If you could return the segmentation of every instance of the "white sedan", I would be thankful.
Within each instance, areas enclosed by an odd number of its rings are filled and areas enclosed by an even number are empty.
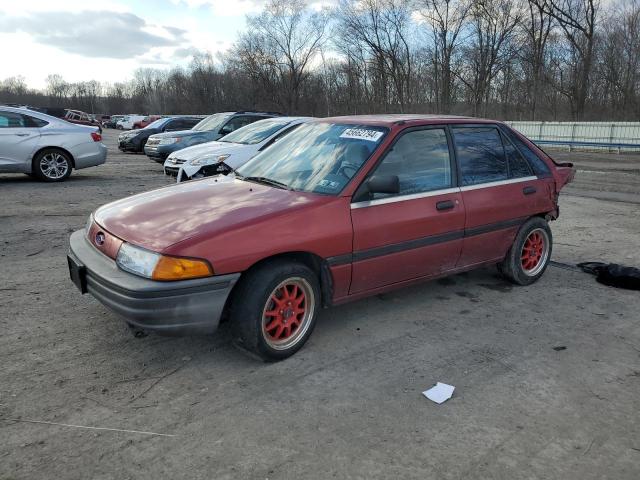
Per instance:
[[[268,147],[301,124],[314,119],[310,117],[276,117],[255,122],[239,129],[227,135],[220,140],[197,145],[177,151],[169,155],[164,164],[164,170],[167,175],[177,176],[177,182],[205,177],[213,175],[230,173],[248,161],[261,151]]]
[[[102,164],[106,161],[107,151],[97,127],[73,124],[61,119],[28,109],[0,106],[0,173],[24,173],[35,177],[43,181],[53,182],[65,180],[71,173],[72,169],[80,169]]]

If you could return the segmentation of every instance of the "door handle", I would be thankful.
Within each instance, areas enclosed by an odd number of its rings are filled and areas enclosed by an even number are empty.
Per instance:
[[[28,136],[31,134],[27,133],[17,133],[14,135],[24,137],[24,136]]]
[[[529,195],[533,194],[537,192],[537,190],[535,186],[527,186],[523,188],[523,194],[525,195]]]
[[[455,207],[454,202],[450,200],[444,200],[446,201],[441,201],[436,203],[436,208],[438,211],[442,211],[452,209]]]

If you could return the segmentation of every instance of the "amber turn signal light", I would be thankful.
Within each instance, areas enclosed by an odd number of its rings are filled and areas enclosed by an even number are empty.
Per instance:
[[[206,277],[214,275],[213,269],[207,261],[194,259],[165,256],[160,256],[152,274],[152,279],[164,281],[173,280],[180,280]]]

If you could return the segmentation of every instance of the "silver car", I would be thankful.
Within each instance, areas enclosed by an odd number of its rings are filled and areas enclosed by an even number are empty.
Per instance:
[[[53,182],[65,180],[71,173],[72,169],[80,169],[102,164],[106,161],[107,147],[101,143],[102,138],[96,127],[72,124],[61,119],[24,108],[0,106],[0,173],[24,173],[45,181]]]

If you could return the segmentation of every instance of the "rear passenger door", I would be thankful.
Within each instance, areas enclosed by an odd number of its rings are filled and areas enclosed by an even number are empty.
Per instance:
[[[40,142],[40,127],[44,126],[47,122],[41,120],[30,116],[12,112],[4,111],[0,111],[0,171],[11,172],[29,172],[31,169],[31,160]]]
[[[454,141],[460,176],[461,190],[466,212],[465,236],[458,266],[467,266],[502,259],[511,245],[520,226],[528,217],[544,211],[548,195],[546,183],[535,175],[528,162],[496,125],[454,125],[451,129]]]
[[[455,171],[450,153],[451,147],[445,126],[412,129],[400,134],[370,175],[398,175],[401,191],[397,194],[375,194],[370,200],[351,203],[351,214],[354,233],[351,293],[361,292],[416,278],[435,275],[455,267],[461,250],[464,224],[464,208],[459,190],[456,186]]]

